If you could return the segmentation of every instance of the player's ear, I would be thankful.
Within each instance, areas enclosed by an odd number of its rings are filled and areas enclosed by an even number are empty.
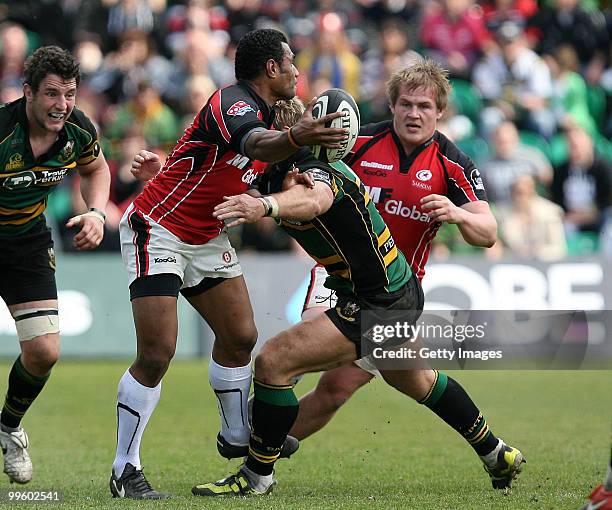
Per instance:
[[[32,88],[29,84],[25,83],[24,83],[23,87],[23,91],[24,95],[25,96],[27,101],[30,102],[34,99],[33,98],[34,93]]]
[[[277,76],[278,72],[278,66],[277,62],[273,59],[269,59],[266,63],[266,73],[269,78],[274,78]]]
[[[438,110],[437,116],[436,117],[438,121],[443,115],[445,111],[443,108],[442,110]]]

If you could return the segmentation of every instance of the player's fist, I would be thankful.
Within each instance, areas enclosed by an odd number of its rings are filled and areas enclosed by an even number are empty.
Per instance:
[[[136,179],[145,182],[156,176],[162,165],[159,156],[153,152],[145,150],[141,150],[134,156],[131,167],[131,173]]]

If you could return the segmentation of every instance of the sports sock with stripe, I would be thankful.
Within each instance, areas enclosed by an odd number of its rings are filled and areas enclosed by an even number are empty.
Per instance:
[[[250,439],[249,454],[246,463],[246,467],[253,472],[263,476],[272,474],[274,465],[280,454],[284,442],[298,415],[299,403],[291,386],[278,386],[263,384],[254,379],[253,428]]]
[[[480,457],[490,454],[498,446],[499,440],[491,431],[484,417],[461,385],[452,378],[441,372],[436,371],[436,378],[428,394],[418,402],[429,408],[450,426],[464,437]]]
[[[252,377],[252,365],[250,361],[246,366],[230,368],[219,365],[211,356],[209,367],[209,382],[215,393],[221,422],[221,434],[226,441],[234,445],[245,445],[249,443],[250,429],[248,419],[248,400]]]
[[[4,405],[2,409],[0,421],[2,426],[7,429],[17,429],[20,425],[22,418],[33,402],[42,390],[50,375],[41,377],[35,376],[29,373],[23,365],[20,356],[16,360],[13,365],[9,374],[8,383],[8,388]]]
[[[117,477],[121,476],[127,463],[132,464],[137,470],[141,469],[139,450],[142,437],[147,424],[159,400],[161,391],[161,382],[153,388],[142,385],[126,370],[118,385],[117,410],[117,442],[116,455],[113,465],[113,471]]]

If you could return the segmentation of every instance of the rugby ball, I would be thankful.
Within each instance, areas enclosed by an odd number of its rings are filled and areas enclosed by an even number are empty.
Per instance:
[[[360,127],[360,114],[356,103],[352,96],[342,89],[337,88],[333,88],[324,92],[317,98],[312,111],[313,117],[317,119],[323,117],[328,114],[343,111],[349,114],[334,120],[325,124],[326,127],[341,128],[349,129],[349,138],[341,143],[341,147],[334,149],[330,149],[320,146],[312,146],[311,149],[314,155],[323,162],[329,163],[338,161],[344,158],[350,151],[354,145],[357,139]]]

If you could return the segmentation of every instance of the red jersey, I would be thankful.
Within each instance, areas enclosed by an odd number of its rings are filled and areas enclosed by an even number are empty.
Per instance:
[[[352,169],[362,180],[393,236],[418,278],[423,279],[431,243],[442,223],[430,221],[429,217],[421,208],[420,199],[431,194],[445,195],[457,206],[480,200],[486,200],[486,194],[480,174],[472,161],[442,134],[436,131],[430,139],[407,155],[393,130],[391,120],[362,127],[356,143],[346,161]]]
[[[223,201],[223,196],[242,194],[258,174],[252,167],[249,158],[243,154],[243,144],[247,134],[254,130],[271,128],[275,111],[244,81],[215,92],[174,147],[162,169],[145,187],[133,203],[138,210],[189,244],[204,244],[219,234],[225,224],[212,216],[213,208]]]

